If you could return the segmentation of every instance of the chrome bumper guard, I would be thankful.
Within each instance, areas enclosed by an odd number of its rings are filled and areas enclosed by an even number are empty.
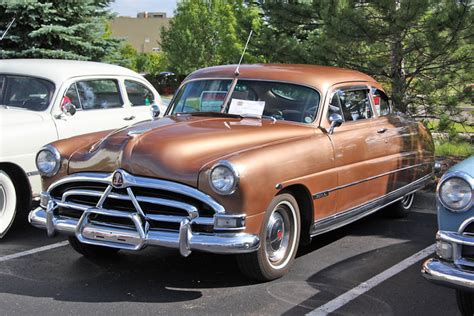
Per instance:
[[[456,267],[452,264],[447,263],[434,258],[432,258],[424,262],[422,269],[422,274],[425,278],[434,283],[441,285],[466,291],[474,291],[474,273],[464,271]]]
[[[47,204],[46,210],[39,207],[29,213],[29,222],[35,227],[47,230],[48,236],[54,236],[57,232],[76,236],[81,243],[130,250],[139,250],[147,246],[158,246],[179,249],[180,254],[186,257],[194,250],[222,254],[232,254],[252,252],[258,250],[260,242],[258,236],[239,232],[233,233],[194,233],[190,230],[193,218],[187,217],[181,220],[178,232],[159,230],[150,230],[147,222],[143,223],[139,214],[99,208],[90,208],[84,211],[80,219],[56,217],[54,211],[59,206],[51,199]],[[130,219],[135,226],[135,230],[125,227],[104,223],[100,225],[90,222],[89,217],[93,214],[103,215]]]
[[[431,258],[424,262],[422,269],[422,275],[431,282],[445,286],[462,290],[474,292],[474,261],[462,257],[461,247],[464,246],[474,247],[474,238],[457,232],[439,231],[436,236],[437,243],[444,243],[450,245],[451,249],[447,258],[442,258],[443,254],[438,254],[443,260],[436,258]]]

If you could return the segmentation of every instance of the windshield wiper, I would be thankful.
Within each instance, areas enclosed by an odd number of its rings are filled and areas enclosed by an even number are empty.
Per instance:
[[[239,116],[243,118],[251,118],[260,119],[264,118],[272,120],[274,122],[278,121],[277,120],[274,116],[266,115],[247,114],[246,114],[240,114]]]
[[[239,115],[222,112],[184,112],[182,113],[177,113],[178,116],[184,115],[195,116],[202,116],[221,117],[229,117],[238,118],[243,117]]]
[[[240,114],[234,114],[223,112],[185,112],[183,113],[177,113],[177,115],[181,115],[200,116],[223,117],[242,118],[246,118],[261,119],[263,118],[272,120],[274,122],[278,121],[275,117],[268,115],[244,114],[246,113]]]

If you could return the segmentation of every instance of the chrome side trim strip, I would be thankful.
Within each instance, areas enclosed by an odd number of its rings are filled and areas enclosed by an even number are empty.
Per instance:
[[[431,165],[431,163],[421,163],[415,165],[401,168],[387,172],[374,176],[363,179],[339,186],[323,191],[313,194],[313,199],[316,199],[327,196],[331,192],[346,188],[352,186],[365,182],[369,181],[385,176],[398,172],[418,167],[425,165]]]
[[[403,198],[404,195],[413,193],[423,188],[433,175],[429,174],[405,186],[366,203],[338,213],[328,217],[318,220],[313,224],[311,232],[311,237],[333,230],[353,222],[373,213],[380,209],[389,205]]]

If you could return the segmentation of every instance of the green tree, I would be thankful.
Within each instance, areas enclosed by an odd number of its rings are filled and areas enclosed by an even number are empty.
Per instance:
[[[233,63],[238,62],[248,35],[251,29],[258,30],[262,23],[259,14],[259,9],[253,5],[245,5],[242,0],[207,0],[187,0],[179,3],[174,16],[168,29],[162,29],[162,47],[168,61],[171,70],[181,74],[186,74],[203,67],[214,65]],[[245,57],[246,62],[254,62],[260,59],[248,53]]]
[[[260,48],[261,53],[269,57],[270,61],[322,64],[340,66],[359,70],[372,75],[383,82],[391,97],[394,105],[399,111],[422,117],[437,117],[447,113],[456,114],[460,111],[458,106],[472,98],[472,90],[466,85],[473,82],[473,43],[474,33],[472,1],[466,0],[328,0],[296,1],[267,1],[263,7],[267,22],[265,31],[261,33],[263,44]]]
[[[107,22],[112,16],[107,7],[112,0],[88,0],[74,1],[52,0],[0,0],[0,25],[5,25],[13,18],[17,19],[0,45],[0,58],[51,58],[89,60],[99,61],[119,47],[119,41],[109,38],[107,30]]]

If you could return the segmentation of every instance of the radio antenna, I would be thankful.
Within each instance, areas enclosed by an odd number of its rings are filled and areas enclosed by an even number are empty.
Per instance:
[[[240,74],[239,69],[240,66],[243,60],[244,55],[248,47],[248,45],[250,41],[251,37],[253,33],[253,30],[251,30],[249,34],[248,38],[243,51],[238,64],[235,71],[235,76],[238,76]]]
[[[15,21],[15,18],[13,18],[11,22],[8,25],[6,29],[3,33],[0,38],[0,41],[3,40],[3,39],[9,30],[12,25]]]

